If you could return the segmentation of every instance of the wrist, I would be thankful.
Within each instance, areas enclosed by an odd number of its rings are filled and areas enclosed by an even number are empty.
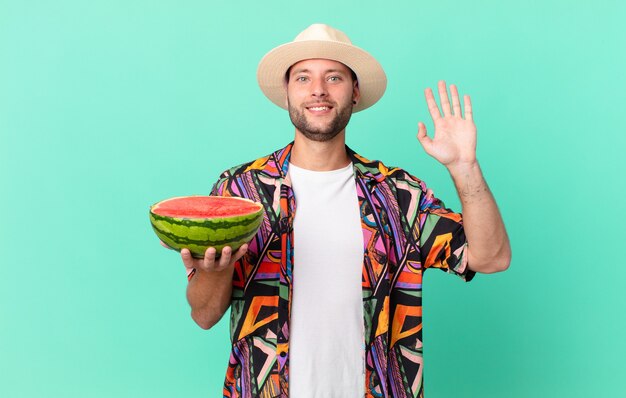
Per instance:
[[[233,274],[234,269],[234,265],[230,265],[225,268],[217,270],[218,269],[205,269],[204,267],[200,266],[196,268],[196,276],[200,276],[200,279],[205,279],[213,281],[224,279],[231,279]]]
[[[478,163],[477,158],[469,161],[456,161],[445,165],[448,171],[453,178],[458,177],[471,175],[477,172],[481,173],[480,172],[480,167]]]

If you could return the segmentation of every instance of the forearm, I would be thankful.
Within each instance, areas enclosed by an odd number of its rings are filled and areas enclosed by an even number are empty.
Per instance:
[[[510,263],[511,257],[510,244],[502,218],[494,198],[484,178],[478,162],[473,162],[466,164],[450,166],[448,169],[453,179],[462,205],[463,223],[468,245],[468,268],[478,272],[489,273],[507,270]]]
[[[204,271],[198,268],[189,282],[187,289],[187,299],[191,307],[191,316],[198,325],[204,329],[208,329],[219,321],[229,306],[231,301],[233,267],[229,267],[222,271]]]

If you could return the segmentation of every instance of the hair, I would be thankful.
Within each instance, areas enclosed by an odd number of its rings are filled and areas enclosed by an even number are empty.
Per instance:
[[[290,72],[293,65],[291,65],[287,70],[285,74],[285,83],[288,83],[289,81]],[[356,74],[352,69],[348,67],[348,68],[350,71],[352,80],[357,82],[358,84],[358,79]]]

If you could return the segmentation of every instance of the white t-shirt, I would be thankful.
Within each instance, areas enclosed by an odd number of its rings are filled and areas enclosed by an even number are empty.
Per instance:
[[[308,170],[289,164],[289,173],[296,202],[296,212],[294,220],[294,247],[293,296],[290,326],[290,347],[289,382],[290,396],[294,398],[334,398],[363,397],[365,386],[364,334],[362,292],[363,240],[356,188],[352,164],[337,170],[320,172]]]

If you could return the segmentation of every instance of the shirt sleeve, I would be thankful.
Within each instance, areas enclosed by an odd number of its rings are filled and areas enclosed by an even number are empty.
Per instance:
[[[470,281],[476,273],[468,268],[467,249],[468,245],[463,226],[462,213],[456,213],[445,207],[444,203],[435,196],[432,190],[428,189],[424,183],[418,180],[421,191],[418,214],[419,238],[422,265],[423,269],[436,268],[449,273],[458,275],[465,281]]]

